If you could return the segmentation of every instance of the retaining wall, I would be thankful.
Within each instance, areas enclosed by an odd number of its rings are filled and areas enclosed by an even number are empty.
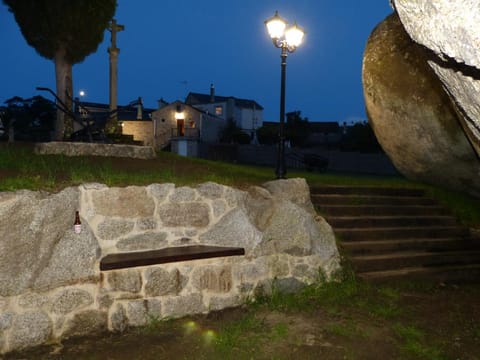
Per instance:
[[[317,280],[320,270],[328,276],[339,267],[339,257],[332,230],[328,224],[314,213],[307,184],[301,179],[275,181],[243,191],[213,183],[205,183],[194,188],[177,187],[173,184],[154,184],[144,187],[110,188],[101,184],[89,184],[68,188],[56,194],[26,191],[0,193],[0,353],[7,352],[76,336],[89,335],[107,330],[122,331],[131,326],[145,325],[153,318],[178,317],[236,306],[260,293],[269,292],[273,279],[280,288],[291,291]],[[244,247],[246,255],[230,257],[188,261],[100,272],[99,267],[100,259],[107,254],[182,246],[193,244]],[[83,232],[76,234],[73,229],[74,213],[80,211]]]

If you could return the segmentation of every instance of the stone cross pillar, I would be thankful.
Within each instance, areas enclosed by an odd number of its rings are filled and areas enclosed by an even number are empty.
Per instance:
[[[109,107],[111,113],[117,109],[117,70],[118,56],[121,50],[117,46],[116,42],[117,36],[117,32],[122,31],[125,29],[124,25],[119,25],[114,18],[109,25],[108,29],[111,33],[111,45],[108,49],[110,61],[110,75],[109,90],[110,94],[109,99]],[[119,133],[120,127],[118,124],[118,117],[116,112],[107,120],[106,130],[108,134]]]

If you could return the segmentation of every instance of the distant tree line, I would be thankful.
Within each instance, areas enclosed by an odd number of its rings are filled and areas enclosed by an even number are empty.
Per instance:
[[[345,128],[340,130],[342,134],[340,141],[336,145],[339,150],[347,151],[370,152],[384,152],[377,140],[369,123],[366,121],[364,122],[358,122]],[[303,148],[309,146],[308,142],[309,137],[312,133],[312,125],[306,117],[302,117],[300,111],[295,111],[287,114],[284,130],[286,141],[293,147]],[[266,145],[270,145],[277,144],[279,140],[279,123],[268,123],[257,130],[257,137],[260,143]]]
[[[31,98],[26,99],[16,96],[5,101],[6,106],[0,106],[0,115],[1,125],[3,126],[2,137],[11,141],[17,140],[28,141],[50,141],[55,128],[56,107],[53,102],[40,96],[36,96]]]

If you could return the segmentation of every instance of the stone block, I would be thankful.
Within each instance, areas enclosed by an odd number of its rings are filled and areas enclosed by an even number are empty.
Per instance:
[[[110,292],[103,288],[101,288],[99,293],[97,297],[97,302],[101,310],[107,310],[110,308],[114,301]]]
[[[290,265],[287,257],[283,256],[279,256],[275,255],[268,258],[267,263],[268,263],[268,267],[270,271],[270,277],[273,278],[280,277],[284,277],[290,275]]]
[[[119,250],[126,251],[147,250],[151,250],[160,249],[168,246],[167,237],[167,233],[163,232],[157,233],[152,231],[142,234],[140,234],[125,238],[119,240],[116,245]]]
[[[228,209],[226,201],[222,199],[217,199],[212,202],[213,217],[218,218],[222,216],[226,213]]]
[[[245,212],[240,209],[234,209],[221,218],[210,230],[200,236],[199,239],[200,243],[208,245],[215,245],[231,247],[244,247],[247,255],[253,251],[261,242],[261,233],[250,221]]]
[[[141,217],[150,217],[153,215],[155,206],[153,199],[148,194],[145,187],[135,186],[130,186],[123,188],[110,188],[98,191],[91,191],[91,197],[94,208],[94,212],[99,215],[115,217],[122,217],[127,219]]]
[[[37,308],[37,309],[42,307],[49,302],[49,301],[48,297],[37,293],[31,292],[20,296],[17,301],[18,305],[22,308]]]
[[[189,227],[200,228],[208,226],[210,222],[210,208],[205,203],[186,202],[188,203],[170,203],[161,205],[158,210],[161,221],[165,227]]]
[[[309,187],[305,179],[301,178],[294,178],[292,179],[282,179],[268,182],[262,185],[272,194],[275,199],[280,200],[284,200],[289,201],[303,208],[303,209],[313,215],[315,212],[312,202],[311,203],[310,191]]]
[[[108,283],[112,291],[123,291],[127,292],[136,293],[140,292],[142,287],[142,280],[140,272],[137,270],[123,270],[121,271],[114,271],[108,273]]]
[[[128,324],[128,320],[125,308],[120,304],[117,304],[115,309],[112,314],[110,318],[110,321],[111,327],[113,331],[122,332],[127,328]]]
[[[45,312],[32,311],[15,316],[8,337],[8,346],[10,350],[18,350],[42,344],[49,340],[52,334],[52,321]]]
[[[216,293],[226,293],[230,291],[232,287],[232,270],[231,265],[225,265],[215,266],[205,266],[197,268],[194,272],[192,276],[193,285],[200,291],[205,290]]]
[[[105,240],[114,240],[125,235],[129,233],[133,230],[135,224],[132,220],[118,219],[108,219],[108,218],[99,224],[97,228],[97,235],[101,238]]]
[[[150,297],[170,295],[176,295],[180,293],[186,285],[189,279],[182,275],[178,269],[174,269],[170,271],[165,270],[161,268],[154,268],[152,269],[147,269],[145,272],[145,294]]]
[[[219,199],[223,197],[225,191],[225,187],[222,185],[215,183],[211,182],[207,182],[207,183],[200,184],[197,188],[197,190],[200,194],[202,196],[205,198],[213,200]]]
[[[234,277],[237,283],[250,283],[267,278],[270,275],[266,257],[261,257],[263,258],[256,259],[250,262],[244,262],[240,263],[233,268]]]
[[[166,298],[163,303],[163,316],[176,318],[191,314],[197,314],[206,312],[207,308],[203,302],[202,294],[193,293],[188,295],[182,296],[174,296]]]
[[[37,154],[61,154],[67,156],[105,156],[120,157],[144,159],[153,159],[157,156],[154,150],[151,146],[144,146],[120,144],[87,143],[79,142],[49,142],[47,143],[37,143],[34,149]]]
[[[140,300],[130,301],[127,306],[127,313],[128,321],[129,325],[134,326],[142,326],[147,325],[152,318],[157,319],[162,316],[162,305],[160,300],[156,299],[146,299]]]
[[[52,313],[64,315],[76,310],[86,307],[92,304],[94,300],[91,294],[85,290],[77,289],[66,289],[54,298],[52,304],[51,309]]]
[[[157,226],[157,225],[156,221],[152,218],[141,218],[136,220],[136,228],[141,231],[143,231],[154,230]]]
[[[243,304],[244,300],[240,295],[236,294],[235,295],[221,296],[212,296],[210,299],[208,309],[209,307],[209,311],[216,311],[225,309],[239,306]]]
[[[166,183],[164,184],[152,184],[150,185],[146,188],[148,192],[155,200],[158,204],[160,204],[164,202],[168,197],[175,189],[175,184],[171,183]]]
[[[272,196],[266,189],[258,187],[251,187],[248,192],[245,198],[245,204],[246,212],[250,220],[260,231],[264,231],[268,225],[270,220],[273,215],[274,211],[274,206],[275,202]]]
[[[196,200],[197,194],[195,190],[189,187],[177,187],[169,197],[169,201],[173,203],[188,202],[192,202]]]
[[[95,266],[100,254],[100,248],[98,242],[89,228],[84,223],[81,234],[75,234],[70,228],[64,235],[50,250],[50,254],[49,258],[44,260],[38,270],[38,275],[33,286],[34,289],[50,289],[62,285],[70,284],[78,282],[92,282],[97,281],[97,272]]]
[[[66,326],[66,330],[63,335],[66,338],[77,336],[82,336],[99,334],[106,331],[108,327],[108,317],[107,312],[103,311],[95,310],[88,310],[75,314],[72,318],[67,321]]]
[[[8,296],[17,295],[32,287],[39,275],[52,260],[52,252],[60,246],[59,239],[65,239],[65,234],[73,233],[74,211],[78,209],[79,190],[74,188],[68,188],[56,194],[49,194],[41,192],[33,192],[24,190],[13,193],[1,193],[0,200],[0,238],[2,243],[0,255],[0,296]],[[83,266],[81,272],[86,269]]]
[[[4,331],[10,328],[13,322],[14,316],[14,314],[10,312],[8,312],[0,314],[0,332]]]

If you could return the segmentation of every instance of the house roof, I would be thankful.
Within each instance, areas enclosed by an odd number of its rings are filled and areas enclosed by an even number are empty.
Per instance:
[[[137,107],[133,105],[118,105],[117,108],[118,109],[117,116],[118,120],[122,121],[122,120],[126,121],[137,120]],[[100,103],[92,102],[79,102],[80,107],[85,108],[91,113],[95,116],[96,115],[109,112],[110,110],[109,104]],[[143,119],[150,119],[150,114],[156,109],[146,108],[142,108]]]
[[[214,103],[222,103],[226,102],[230,99],[234,100],[236,106],[246,109],[252,109],[263,110],[264,108],[254,100],[244,99],[234,97],[230,96],[231,97],[220,96],[214,95],[214,101],[211,101],[211,94],[207,94],[195,93],[191,92],[187,95],[186,102],[187,104],[196,105]]]
[[[182,102],[183,101],[177,100],[165,105],[159,109],[155,109],[154,112],[161,111],[167,108],[175,107],[179,105],[183,107],[187,107],[193,111],[197,112],[198,113],[203,114],[211,118],[216,118],[220,119],[222,118],[201,109],[197,108],[190,104]]]

